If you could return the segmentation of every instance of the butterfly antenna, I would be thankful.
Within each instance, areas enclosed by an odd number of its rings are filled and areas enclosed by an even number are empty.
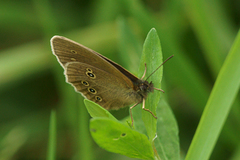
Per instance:
[[[171,55],[173,56],[168,57],[162,64],[149,75],[146,80],[153,74],[164,64],[175,55]]]

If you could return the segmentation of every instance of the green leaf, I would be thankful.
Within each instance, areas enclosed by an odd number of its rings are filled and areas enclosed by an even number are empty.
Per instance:
[[[149,159],[154,159],[153,156],[153,150],[151,144],[148,140],[148,139],[145,135],[133,130],[119,122],[106,118],[93,118],[90,122],[90,131],[93,138],[97,144],[108,151],[125,155],[132,158]]]
[[[138,76],[142,78],[142,74],[143,74],[145,69],[145,65],[144,65],[146,62],[147,68],[146,77],[143,79],[146,79],[162,62],[162,54],[160,42],[159,38],[155,29],[151,29],[146,38],[143,48],[143,52],[139,69],[139,74],[142,73]],[[134,120],[138,122],[139,120],[139,115],[143,114],[142,115],[142,119],[144,123],[150,141],[152,141],[154,138],[156,134],[156,125],[157,121],[152,115],[152,114],[144,110],[140,111],[140,107],[136,108],[135,111],[137,112],[132,115],[136,118]],[[145,108],[146,108],[153,112],[153,114],[157,116],[156,113],[156,108],[160,98],[160,91],[155,91],[154,94],[152,93],[149,94],[147,99],[146,101]],[[161,67],[152,75],[147,79],[150,83],[152,81],[154,85],[154,87],[159,88],[161,88],[161,84],[162,74],[163,68]],[[137,130],[143,127],[139,126],[135,126]],[[141,125],[141,123],[137,123],[135,124]],[[141,112],[143,113],[138,113]]]
[[[117,120],[111,113],[99,105],[94,102],[87,99],[84,99],[84,104],[85,104],[88,111],[92,118],[93,117],[105,117],[109,118],[113,120]]]
[[[161,97],[161,99],[158,104],[157,111],[158,116],[159,118],[157,120],[157,137],[154,141],[155,147],[157,150],[159,157],[160,155],[161,160],[180,160],[180,146],[179,141],[178,128],[176,120],[171,109],[167,103]]]

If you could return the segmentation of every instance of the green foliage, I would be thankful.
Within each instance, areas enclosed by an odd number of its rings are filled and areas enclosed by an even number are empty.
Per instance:
[[[163,67],[159,68],[154,74],[150,76],[150,75],[161,63],[162,65],[162,52],[159,38],[158,37],[157,32],[154,28],[152,29],[151,29],[147,36],[143,46],[143,52],[140,63],[139,70],[139,75],[141,76],[140,74],[144,73],[145,67],[144,63],[145,64],[146,62],[147,70],[145,79],[149,77],[148,82],[153,82],[154,86],[155,87],[160,89],[161,88],[161,84]],[[150,113],[143,110],[142,111],[142,118],[144,122],[149,138],[149,139],[151,143],[156,135],[156,127],[157,121]],[[146,101],[146,108],[153,112],[153,113],[156,117],[156,110],[160,97],[160,91],[155,90],[154,95],[150,93]]]
[[[106,110],[100,106],[89,100],[85,100],[85,104],[90,114],[93,118],[90,124],[90,130],[93,137],[96,143],[103,148],[107,150],[115,153],[119,153],[130,157],[144,159],[153,159],[153,152],[155,159],[168,160],[176,160],[180,158],[178,132],[177,126],[174,117],[167,104],[163,102],[159,99],[160,93],[155,92],[156,96],[149,95],[149,100],[146,101],[146,108],[153,112],[155,114],[160,115],[159,119],[158,132],[157,131],[157,120],[148,112],[141,109],[143,108],[134,108],[133,114],[134,116],[134,127],[136,127],[137,131],[131,129],[123,124],[124,123],[116,122],[115,118]],[[152,73],[150,71],[154,71],[162,62],[162,55],[160,43],[157,33],[155,29],[151,29],[149,33],[146,38],[143,49],[143,54],[141,60],[142,64],[146,63],[150,65],[146,68],[149,70],[146,74],[146,77]],[[162,77],[162,68],[158,70],[148,79],[154,82],[160,82]],[[145,135],[140,132],[146,128],[147,134]],[[144,72],[145,68],[141,67],[140,66],[140,70]],[[160,88],[160,83],[157,83],[156,87]],[[141,115],[142,113],[143,124],[140,115]],[[158,113],[156,111],[158,105]],[[120,135],[124,134],[124,136]]]
[[[84,102],[90,115],[92,116],[90,117],[106,117],[113,120],[116,120],[116,118],[105,109],[92,101],[91,101],[87,99],[85,99]]]
[[[56,111],[54,110],[52,110],[50,119],[49,130],[49,135],[48,154],[47,160],[52,160],[56,159],[56,136],[57,138],[56,133],[57,133],[56,128],[57,130],[56,124],[57,126]]]
[[[148,113],[142,110],[140,105],[133,108],[134,124],[134,130],[150,138],[156,132],[158,136],[152,145],[157,151],[158,155],[161,159],[179,159],[179,138],[181,143],[181,159],[223,159],[235,160],[240,158],[239,142],[240,124],[239,97],[236,93],[239,89],[237,76],[239,72],[239,36],[234,40],[239,29],[240,12],[238,2],[233,0],[227,1],[176,0],[168,1],[118,0],[114,1],[110,0],[82,1],[54,1],[50,0],[38,1],[10,1],[0,1],[0,27],[1,31],[0,38],[0,136],[0,157],[8,160],[16,158],[23,159],[45,159],[49,156],[56,155],[55,159],[77,159],[92,160],[101,158],[121,160],[135,159],[101,150],[94,142],[89,131],[89,115],[83,103],[81,96],[76,94],[73,88],[65,82],[62,69],[51,52],[49,41],[52,36],[57,35],[65,36],[82,44],[102,54],[123,66],[136,75],[142,76],[145,62],[140,60],[145,38],[151,28],[156,28],[160,39],[163,52],[163,60],[174,54],[173,58],[163,66],[164,70],[162,82],[157,80],[157,83],[153,75],[152,80],[156,87],[162,88],[166,93],[162,94],[157,91],[149,95],[147,103],[155,103],[156,107],[157,123],[156,131],[154,121],[149,127],[144,126],[153,120],[142,120]],[[49,125],[49,118],[52,109],[56,110],[57,123],[56,134],[53,125]],[[128,108],[110,112],[118,119],[128,116]],[[147,75],[158,65],[147,62]],[[161,96],[159,102],[150,98],[156,96],[159,100],[159,93]],[[155,106],[147,105],[145,107],[153,107],[155,113]],[[173,113],[178,121],[178,128]],[[92,112],[97,113],[103,111],[99,110]],[[126,123],[126,118],[120,121]],[[171,107],[173,114],[169,108],[168,103]],[[155,63],[161,63],[160,59]],[[156,73],[156,76],[163,73]]]
[[[195,135],[186,158],[186,160],[196,159],[197,160],[208,160],[213,149],[219,134],[220,134],[221,130],[228,115],[235,98],[239,90],[240,84],[240,32],[239,32],[233,45],[220,71],[215,83],[212,91],[205,108],[198,127]]]
[[[157,151],[161,159],[162,160],[180,160],[180,150],[179,133],[177,123],[175,117],[172,112],[169,105],[168,105],[164,99],[160,99],[160,100],[157,107],[157,114],[159,118],[158,117],[157,124],[157,137],[154,141],[154,144]]]
[[[150,143],[145,135],[135,131],[126,126],[121,123],[105,118],[95,118],[91,120],[90,127],[91,134],[96,143],[100,146],[109,151],[125,155],[133,158],[150,159],[154,159],[153,152],[153,151],[151,147],[151,143]]]

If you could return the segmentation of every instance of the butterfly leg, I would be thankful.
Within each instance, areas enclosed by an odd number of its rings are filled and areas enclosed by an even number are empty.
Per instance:
[[[141,80],[145,77],[147,69],[146,62],[145,64],[145,70],[143,75],[141,79]]]
[[[164,93],[166,92],[161,89],[155,88],[154,86],[154,89],[162,92]]]
[[[153,111],[149,111],[151,110],[145,108],[145,98],[143,98],[143,100],[142,104],[143,102],[142,109],[151,113],[153,117],[157,119],[157,117],[151,112]]]
[[[132,124],[133,127],[133,120],[134,122],[132,114],[132,109],[140,103],[137,103],[135,104],[134,105],[130,107],[130,113]]]

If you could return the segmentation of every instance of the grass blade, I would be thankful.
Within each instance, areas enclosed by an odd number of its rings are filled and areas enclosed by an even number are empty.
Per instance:
[[[48,150],[47,160],[55,160],[56,158],[56,136],[57,138],[56,133],[56,122],[57,124],[56,120],[57,122],[56,117],[56,111],[54,110],[52,110],[50,118],[50,124],[49,135]]]
[[[205,160],[209,159],[209,158],[226,119],[235,98],[239,89],[240,81],[240,32],[238,32],[238,35],[222,67],[215,83],[213,89],[209,98],[202,116],[198,127],[192,142],[186,157],[186,160]]]

